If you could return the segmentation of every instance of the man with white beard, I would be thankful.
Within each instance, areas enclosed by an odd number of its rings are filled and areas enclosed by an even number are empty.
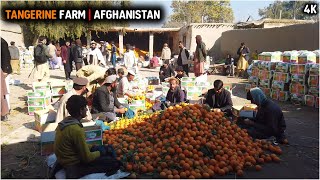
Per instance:
[[[106,64],[106,63],[103,57],[101,50],[97,47],[97,43],[94,41],[92,41],[91,44],[91,46],[87,55],[87,58],[88,64],[93,65],[103,65],[105,68]]]

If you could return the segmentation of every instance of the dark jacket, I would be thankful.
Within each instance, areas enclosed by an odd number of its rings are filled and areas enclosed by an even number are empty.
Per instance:
[[[116,93],[112,92],[111,91],[111,96],[115,97],[114,98],[114,105],[112,106],[110,107],[110,100],[109,96],[110,94],[105,84],[97,89],[93,95],[93,100],[91,113],[96,114],[96,113],[105,112],[114,112],[114,108],[115,107],[119,108],[121,105],[116,96]]]
[[[72,72],[72,61],[71,57],[70,59],[71,55],[70,51],[71,47],[68,47],[64,45],[64,46],[61,47],[61,52],[62,60],[64,60],[67,62],[64,65],[65,71],[68,72]]]
[[[169,65],[168,66],[166,69],[164,66],[161,66],[159,74],[160,78],[163,83],[164,79],[170,77],[174,75],[174,71],[172,67]]]
[[[214,89],[210,89],[206,95],[205,104],[207,104],[212,108],[218,108],[222,110],[220,111],[226,112],[224,111],[231,110],[233,105],[231,98],[231,93],[223,88],[221,93],[216,97],[216,93]]]
[[[76,63],[82,63],[83,61],[82,47],[78,45],[77,45],[73,47],[72,46],[72,51],[73,61]]]
[[[169,88],[169,90],[166,97],[166,101],[169,101],[170,103],[170,105],[174,105],[178,103],[185,102],[186,98],[185,100],[185,96],[186,96],[184,91],[179,88],[181,87],[176,87],[178,88],[174,91],[171,91]]]
[[[255,122],[253,126],[259,131],[269,136],[273,136],[278,137],[283,133],[286,128],[286,125],[283,114],[280,108],[277,104],[272,101],[268,99],[259,108],[256,117],[253,122]]]
[[[10,63],[11,57],[10,52],[8,47],[8,43],[2,38],[1,39],[1,68],[4,73],[11,74],[12,72],[12,68]]]

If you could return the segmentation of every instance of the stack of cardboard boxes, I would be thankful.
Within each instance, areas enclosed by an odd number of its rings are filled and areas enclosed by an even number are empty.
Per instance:
[[[246,84],[246,88],[247,92],[251,88],[258,86],[263,90],[266,95],[276,100],[282,101],[286,101],[290,99],[293,103],[305,104],[314,107],[318,107],[319,95],[319,64],[315,64],[319,62],[319,51],[310,52],[305,50],[303,51],[287,51],[283,53],[277,52],[272,53],[266,52],[259,54],[259,60],[254,60],[252,66],[252,73],[249,79],[249,84]]]

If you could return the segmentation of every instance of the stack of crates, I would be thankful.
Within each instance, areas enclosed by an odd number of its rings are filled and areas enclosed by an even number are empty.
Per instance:
[[[277,62],[275,68],[273,76],[272,86],[271,97],[276,100],[283,101],[288,101],[289,97],[289,88],[290,78],[289,71],[290,63],[284,62]]]
[[[319,108],[319,64],[313,64],[309,66],[309,74],[307,83],[308,87],[308,92],[305,96],[305,104],[308,106]]]
[[[49,107],[50,104],[51,106],[51,98],[50,85],[49,87],[48,83],[43,83],[35,82],[37,83],[33,83],[33,91],[28,91],[27,94],[28,113],[28,114],[32,116],[33,116],[35,111],[42,110],[43,110]]]

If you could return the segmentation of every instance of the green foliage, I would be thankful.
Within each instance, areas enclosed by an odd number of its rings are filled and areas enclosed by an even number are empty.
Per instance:
[[[305,4],[309,2],[306,1],[275,1],[275,2],[269,5],[269,6],[262,9],[259,9],[259,15],[263,18],[268,18],[279,19],[280,17],[280,11],[282,11],[281,14],[281,19],[290,19],[307,20],[314,19],[312,20],[317,20],[319,19],[319,15],[314,16],[310,16],[303,13],[303,9]]]
[[[223,1],[192,1],[180,0],[178,1],[172,1],[171,7],[173,10],[173,14],[169,17],[169,21],[165,23],[164,27],[180,27],[185,24],[196,23],[202,23],[200,22],[209,23],[232,23],[234,18],[233,13],[229,0]]]
[[[24,33],[28,33],[29,34],[24,34],[27,41],[33,41],[25,44],[31,45],[35,43],[37,37],[43,35],[53,40],[63,39],[66,37],[74,38],[78,38],[82,35],[87,35],[88,30],[92,30],[106,32],[113,26],[128,26],[128,22],[121,22],[97,21],[92,22],[78,21],[73,21],[23,21],[17,22],[22,28]],[[58,9],[67,7],[76,9],[78,8],[89,7],[93,9],[97,8],[120,7],[129,7],[131,3],[130,1],[105,1],[101,0],[95,1],[81,1],[76,1],[5,1],[1,3],[2,8],[10,8],[14,7],[23,9],[27,8],[38,9],[43,9],[43,7],[49,7],[52,9]]]

